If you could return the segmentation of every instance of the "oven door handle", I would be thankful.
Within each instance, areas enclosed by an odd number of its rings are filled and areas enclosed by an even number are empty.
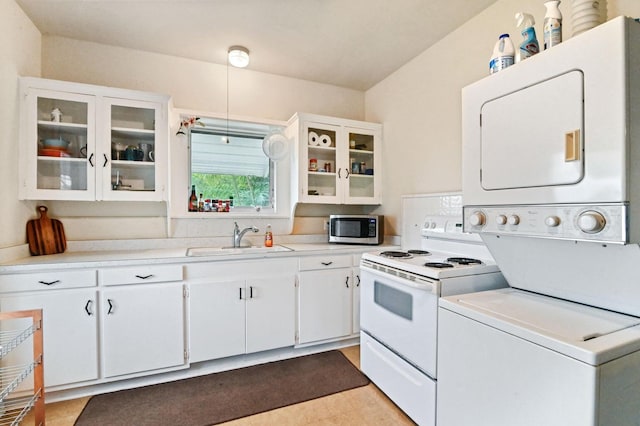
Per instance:
[[[438,287],[437,282],[434,282],[426,278],[420,277],[416,277],[418,282],[386,273],[361,265],[361,270],[362,272],[371,274],[385,279],[385,284],[393,283],[392,287],[401,288],[401,286],[406,286],[435,294],[438,294]],[[362,284],[367,282],[363,273]]]

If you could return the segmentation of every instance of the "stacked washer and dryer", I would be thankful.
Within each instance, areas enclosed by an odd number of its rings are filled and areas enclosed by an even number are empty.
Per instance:
[[[481,235],[511,288],[441,298],[439,302],[437,426],[640,425],[640,73],[640,23],[619,17],[463,89],[463,164],[464,230]]]

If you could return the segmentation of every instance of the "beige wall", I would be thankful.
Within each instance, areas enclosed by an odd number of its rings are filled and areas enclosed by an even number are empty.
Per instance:
[[[18,165],[16,160],[18,155],[19,121],[18,100],[18,76],[26,74],[38,76],[40,69],[40,33],[13,0],[0,0],[0,92],[0,234],[0,249],[26,243],[26,221],[35,216],[35,203],[18,202]]]
[[[461,190],[461,88],[488,75],[488,61],[497,36],[502,33],[511,33],[514,44],[519,43],[520,37],[515,27],[514,14],[520,11],[535,14],[538,39],[542,42],[542,22],[544,14],[544,6],[540,0],[500,0],[463,25],[371,89],[367,91],[365,103],[366,119],[383,123],[383,167],[384,171],[383,204],[378,211],[388,218],[388,232],[401,233],[401,195]],[[608,18],[623,14],[634,17],[640,17],[640,2],[636,0],[609,0],[608,5]],[[565,37],[571,33],[569,1],[564,1],[561,7],[565,15],[563,30]]]
[[[47,78],[170,94],[176,108],[217,113],[226,113],[226,66],[177,57],[51,36],[43,36],[42,75]],[[300,111],[358,119],[364,119],[364,92],[248,70],[229,67],[229,114],[234,115],[287,121],[296,111]]]

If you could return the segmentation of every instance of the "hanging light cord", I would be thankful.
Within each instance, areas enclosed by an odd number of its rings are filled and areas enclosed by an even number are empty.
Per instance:
[[[227,59],[226,70],[226,123],[226,142],[228,145],[229,141],[229,62]]]

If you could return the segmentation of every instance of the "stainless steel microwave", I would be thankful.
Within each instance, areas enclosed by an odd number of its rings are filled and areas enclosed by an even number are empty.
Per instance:
[[[373,245],[382,244],[384,237],[384,216],[358,215],[331,215],[329,219],[329,242],[335,243],[356,244],[368,244]]]

